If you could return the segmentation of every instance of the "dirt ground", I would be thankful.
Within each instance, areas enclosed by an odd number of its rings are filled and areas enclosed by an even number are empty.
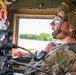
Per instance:
[[[34,51],[35,50],[39,50],[37,51],[41,50],[44,50],[47,45],[50,41],[43,41],[35,40],[23,39],[19,39],[18,45],[25,48],[30,49]]]

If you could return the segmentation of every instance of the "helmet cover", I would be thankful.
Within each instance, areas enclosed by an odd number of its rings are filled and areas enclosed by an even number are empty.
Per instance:
[[[67,1],[69,2],[64,2],[60,5],[59,6],[57,9],[59,10],[57,11],[64,11],[66,16],[68,17],[68,24],[72,26],[72,27],[76,29],[76,1]]]

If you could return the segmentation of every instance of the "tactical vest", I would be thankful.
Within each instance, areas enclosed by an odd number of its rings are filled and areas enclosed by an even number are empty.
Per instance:
[[[41,70],[43,71],[41,72],[35,69],[29,68],[26,70],[24,75],[76,75],[76,43],[66,43],[68,44],[61,45],[57,47],[51,51],[46,55],[45,59],[35,63],[33,66],[34,67],[36,67],[40,69]]]

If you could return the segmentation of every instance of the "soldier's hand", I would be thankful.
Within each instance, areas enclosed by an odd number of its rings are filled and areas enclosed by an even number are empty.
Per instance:
[[[49,42],[45,49],[45,52],[49,53],[49,52],[55,48],[56,46],[54,42],[50,42],[50,44]]]
[[[17,49],[14,51],[14,55],[20,57],[26,57],[26,55],[27,55],[25,51],[21,49]]]

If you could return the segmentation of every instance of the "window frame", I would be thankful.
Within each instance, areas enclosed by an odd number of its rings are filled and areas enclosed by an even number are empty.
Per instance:
[[[44,9],[34,9],[25,8],[21,9],[11,9],[10,12],[9,18],[10,24],[8,28],[9,29],[14,31],[13,36],[13,40],[12,41],[14,44],[18,44],[18,37],[19,33],[18,35],[19,31],[19,18],[43,18],[47,19],[54,18],[54,17],[57,13],[57,10],[54,8],[52,8],[48,9],[50,8]],[[10,18],[10,16],[11,16],[11,17]]]

